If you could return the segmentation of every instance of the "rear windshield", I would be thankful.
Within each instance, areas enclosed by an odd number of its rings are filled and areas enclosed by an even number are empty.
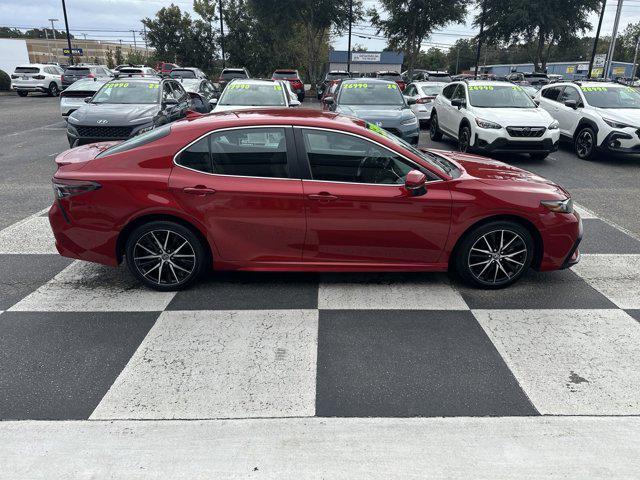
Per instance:
[[[328,73],[326,77],[327,80],[337,80],[341,79],[350,78],[350,75],[347,73]]]
[[[196,75],[194,71],[183,69],[175,69],[170,72],[170,77],[173,78],[185,78],[183,79],[192,78],[196,78]]]
[[[70,67],[65,70],[65,73],[76,74],[87,74],[87,76],[90,72],[90,68]]]
[[[401,93],[398,87],[395,83],[389,83],[377,82],[373,83],[352,81],[347,83],[343,82],[340,91],[339,103],[343,105],[404,105],[404,101]]]
[[[245,72],[243,71],[223,71],[220,78],[225,79],[244,78],[248,78]]]
[[[422,84],[424,85],[420,85],[420,89],[422,90],[424,94],[428,96],[431,95],[437,95],[441,93],[444,86],[443,85],[433,84]]]
[[[124,152],[150,143],[166,136],[170,133],[171,128],[171,124],[167,124],[156,128],[150,131],[134,137],[107,149],[96,156],[96,158],[100,158],[109,155]]]
[[[40,69],[37,67],[18,67],[15,69],[15,73],[28,73],[30,74],[35,73],[39,73]]]
[[[436,79],[440,81],[449,82],[451,81],[451,77],[449,75],[445,74],[440,74],[434,73],[436,74],[431,73],[433,74],[428,74],[428,78],[432,79]]]
[[[119,72],[123,74],[140,74],[144,72],[140,69],[128,68],[122,68]]]
[[[246,83],[239,82],[233,83],[226,87],[218,103],[221,105],[246,106],[286,106],[285,99],[281,85],[275,84],[268,84]]]
[[[105,84],[96,94],[93,98],[92,103],[119,104],[154,104],[159,102],[159,83],[143,82],[138,82],[117,81]]]
[[[65,89],[65,92],[74,91],[90,91],[95,92],[106,82],[98,80],[96,81],[92,79],[82,79],[73,83]]]
[[[297,78],[298,76],[297,72],[293,71],[281,71],[277,72],[273,72],[272,78],[280,79],[293,78]]]
[[[381,78],[395,80],[400,80],[401,78],[400,74],[394,73],[381,73],[376,76],[379,78]]]

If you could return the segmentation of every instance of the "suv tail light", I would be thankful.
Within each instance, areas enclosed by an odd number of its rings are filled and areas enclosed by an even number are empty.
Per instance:
[[[61,199],[81,194],[101,188],[101,185],[95,182],[90,181],[68,180],[59,179],[53,178],[53,187],[56,198]]]
[[[41,80],[45,79],[45,76],[43,75],[36,75],[32,77],[34,79]]]
[[[422,97],[416,100],[416,103],[420,104],[424,104],[432,102],[435,98],[435,96],[424,96],[426,97]]]
[[[93,73],[89,73],[86,78],[94,78],[97,76]]]

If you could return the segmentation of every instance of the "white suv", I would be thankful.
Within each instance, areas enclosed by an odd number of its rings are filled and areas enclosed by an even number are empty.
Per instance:
[[[62,77],[63,71],[58,65],[36,64],[30,64],[17,67],[11,77],[11,88],[16,91],[19,96],[23,97],[27,96],[29,92],[40,92],[45,93],[50,96],[57,96],[63,88],[62,85]]]
[[[521,87],[507,82],[474,80],[449,83],[435,99],[430,121],[430,136],[433,141],[439,141],[444,133],[458,140],[459,148],[462,152],[477,150],[489,153],[500,152],[529,153],[533,159],[544,159],[552,152],[558,149],[560,136],[557,122],[544,109],[539,108]]]
[[[582,159],[591,160],[599,150],[617,153],[640,153],[640,95],[634,88],[614,83],[592,82],[564,82],[547,85],[537,93],[535,98],[545,110],[559,122],[561,135],[572,142],[577,156]]]

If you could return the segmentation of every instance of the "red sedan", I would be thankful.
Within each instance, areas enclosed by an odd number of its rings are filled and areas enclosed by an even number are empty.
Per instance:
[[[453,269],[469,283],[489,289],[511,285],[530,267],[544,271],[569,267],[577,262],[582,226],[566,190],[536,175],[494,160],[451,152],[418,150],[377,127],[357,119],[310,110],[277,109],[216,114],[190,118],[161,127],[121,143],[92,144],[68,150],[56,158],[58,169],[53,179],[56,200],[49,213],[58,251],[64,256],[116,266],[125,260],[133,275],[149,287],[160,290],[183,289],[207,269],[294,271],[443,271]]]

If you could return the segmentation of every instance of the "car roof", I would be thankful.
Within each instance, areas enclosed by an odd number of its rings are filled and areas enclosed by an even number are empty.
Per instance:
[[[234,83],[253,84],[272,84],[280,81],[278,80],[267,79],[245,78],[234,78],[228,83],[230,84]]]
[[[157,76],[136,77],[132,77],[124,76],[126,77],[121,77],[113,79],[106,83],[114,82],[115,83],[119,83],[124,81],[128,82],[149,83],[158,83],[164,81],[175,81],[175,79],[164,79]]]
[[[610,82],[586,81],[581,81],[578,83],[568,81],[564,82],[558,82],[544,86],[547,88],[550,86],[565,86],[570,85],[584,87],[600,87],[604,86],[611,87],[626,87],[626,85],[618,84],[620,83]]]
[[[467,84],[471,86],[513,86],[514,84],[510,82],[505,81],[493,80],[466,80],[468,81],[459,80],[458,83]]]
[[[246,69],[244,68],[225,68],[221,71],[226,72],[242,72],[244,73]]]
[[[26,68],[33,67],[31,68],[37,67],[42,68],[40,67],[49,66],[53,66],[51,65],[35,63],[31,63],[33,64],[28,64],[18,65],[14,68]]]
[[[396,84],[396,82],[390,80],[386,80],[379,78],[366,78],[366,83],[370,83],[391,84]],[[359,78],[354,79],[352,78],[350,79],[345,79],[341,81],[342,84],[359,83],[363,83],[363,79]]]
[[[449,82],[426,81],[425,81],[414,81],[413,84],[420,86],[441,86],[448,85]]]

